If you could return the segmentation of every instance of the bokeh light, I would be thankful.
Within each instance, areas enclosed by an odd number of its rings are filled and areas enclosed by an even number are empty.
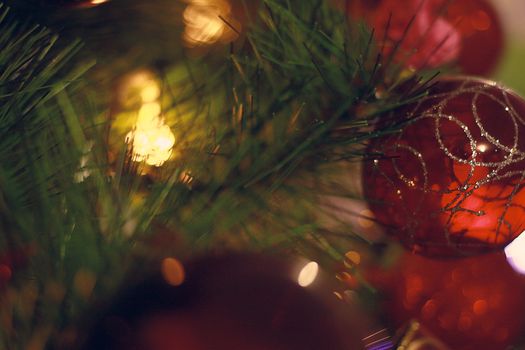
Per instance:
[[[302,287],[308,287],[314,282],[317,277],[319,271],[319,267],[317,263],[312,261],[312,262],[307,263],[301,270],[298,277],[298,284]]]
[[[132,151],[132,159],[137,162],[144,162],[149,165],[158,167],[163,165],[171,156],[173,147],[175,144],[175,137],[173,133],[162,117],[162,109],[159,101],[160,93],[160,88],[154,80],[146,80],[140,92],[142,101],[142,105],[139,111],[135,128],[126,135],[126,142],[131,145]]]
[[[231,6],[228,1],[220,0],[191,0],[183,13],[183,19],[185,26],[185,30],[183,36],[184,42],[190,47],[195,47],[203,45],[209,45],[219,41],[228,42],[233,40],[238,36],[230,26],[234,25],[238,26],[238,23],[231,18]]]
[[[162,262],[161,266],[161,270],[164,280],[169,284],[173,286],[179,286],[184,282],[185,278],[185,272],[184,267],[180,261],[174,258],[165,258]]]

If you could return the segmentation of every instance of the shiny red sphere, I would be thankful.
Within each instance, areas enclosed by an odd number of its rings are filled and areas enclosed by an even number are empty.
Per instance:
[[[416,104],[394,111],[394,119],[408,121],[401,131],[372,141],[367,149],[370,156],[363,166],[363,186],[371,211],[387,233],[397,238],[412,251],[430,256],[453,257],[477,254],[501,249],[525,230],[525,100],[514,93],[493,83],[471,78],[450,78],[437,82],[426,97]]]
[[[504,34],[501,22],[498,14],[489,1],[481,0],[456,0],[447,8],[446,17],[460,31],[462,38],[462,44],[458,59],[458,65],[463,73],[471,75],[488,75],[495,69],[502,55],[504,47]]]
[[[384,56],[395,55],[394,60],[411,68],[419,69],[439,66],[445,64],[456,63],[464,74],[475,75],[486,75],[492,72],[498,63],[504,49],[504,35],[499,15],[489,1],[483,0],[406,0],[402,1],[394,0],[362,0],[351,2],[347,9],[354,19],[364,18],[367,23],[375,29],[375,36],[379,41],[382,52]]]
[[[105,310],[98,310],[93,324],[88,328],[83,344],[74,348],[87,350],[98,349],[127,350],[131,349],[158,350],[234,350],[238,349],[261,350],[284,350],[327,349],[334,350],[361,349],[361,340],[368,332],[366,328],[371,322],[363,312],[349,312],[345,305],[338,302],[331,292],[332,288],[328,280],[318,276],[312,285],[301,287],[297,279],[298,274],[305,265],[303,261],[283,259],[272,256],[233,254],[208,255],[184,264],[166,265],[166,260],[177,261],[173,258],[164,259],[161,265],[161,271],[157,271],[125,286],[109,303]]]
[[[369,279],[382,296],[380,311],[392,329],[398,329],[411,320],[416,319],[437,338],[455,350],[476,350],[480,349],[503,350],[512,345],[517,345],[525,331],[525,318],[522,311],[525,307],[525,276],[518,275],[507,263],[503,254],[497,253],[473,258],[440,261],[406,253],[395,265],[388,269],[369,269],[368,274]]]

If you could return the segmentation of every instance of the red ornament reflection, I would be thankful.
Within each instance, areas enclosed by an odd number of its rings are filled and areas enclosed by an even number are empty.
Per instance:
[[[402,243],[413,251],[432,256],[458,256],[481,253],[502,248],[525,230],[525,138],[525,101],[513,93],[491,83],[478,80],[456,78],[441,81],[432,90],[429,97],[417,104],[394,112],[397,119],[413,119],[401,132],[375,140],[370,144],[369,151],[376,160],[365,162],[363,173],[365,195],[376,218],[385,228],[388,233],[398,238]]]

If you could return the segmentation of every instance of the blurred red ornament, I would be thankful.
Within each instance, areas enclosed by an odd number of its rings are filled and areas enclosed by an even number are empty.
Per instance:
[[[392,327],[397,328],[412,319],[416,319],[439,339],[455,350],[470,350],[479,349],[502,350],[517,342],[525,330],[525,319],[522,314],[525,304],[525,277],[515,273],[507,263],[503,254],[488,254],[480,257],[455,260],[439,261],[407,253],[389,270],[381,270],[369,271],[369,279],[382,295],[381,311]]]
[[[489,1],[483,0],[457,0],[448,5],[446,17],[458,29],[461,34],[462,40],[461,50],[458,59],[458,63],[463,73],[473,75],[488,75],[495,69],[501,57],[504,47],[504,33],[499,15]]]
[[[435,1],[410,0],[406,1],[383,0],[372,14],[371,24],[376,30],[378,39],[385,37],[383,55],[395,54],[396,60],[412,68],[418,69],[426,67],[434,67],[451,62],[458,57],[461,47],[461,35],[448,20],[435,11]],[[399,43],[399,51],[394,53]]]
[[[277,259],[265,256],[232,254],[220,256],[208,256],[184,265],[172,258],[163,259],[162,274],[157,273],[136,285],[124,289],[122,294],[117,295],[110,307],[101,316],[89,334],[82,349],[127,349],[170,350],[174,349],[195,350],[250,349],[254,350],[281,349],[293,350],[306,349],[359,349],[365,333],[363,324],[370,323],[365,314],[352,313],[333,297],[328,281],[309,268],[313,263]]]
[[[494,69],[503,51],[504,36],[500,20],[497,13],[489,2],[482,0],[408,0],[404,1],[392,0],[384,0],[374,1],[361,0],[350,2],[347,9],[354,18],[364,18],[375,30],[375,35],[377,39],[386,41],[381,43],[384,55],[394,54],[396,61],[402,63],[408,67],[418,69],[428,67],[435,67],[457,61],[459,66],[463,73],[475,75],[486,75]]]
[[[377,221],[384,226],[387,233],[397,238],[407,247],[415,252],[431,256],[459,256],[483,253],[503,248],[525,229],[525,101],[514,93],[493,83],[476,79],[460,78],[450,78],[437,82],[426,97],[416,104],[393,112],[396,120],[411,120],[400,132],[371,141],[368,151],[375,160],[365,162],[363,170],[363,184],[366,197]]]

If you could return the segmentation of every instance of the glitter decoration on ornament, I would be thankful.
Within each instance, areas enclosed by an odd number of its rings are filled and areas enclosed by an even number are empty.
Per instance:
[[[426,97],[416,104],[394,112],[404,120],[410,122],[398,133],[372,141],[368,149],[374,159],[365,163],[363,174],[365,194],[376,220],[384,226],[387,233],[396,237],[412,251],[426,255],[452,257],[483,253],[503,248],[525,229],[525,140],[525,101],[509,90],[500,87],[494,83],[470,78],[452,78],[439,81]]]

